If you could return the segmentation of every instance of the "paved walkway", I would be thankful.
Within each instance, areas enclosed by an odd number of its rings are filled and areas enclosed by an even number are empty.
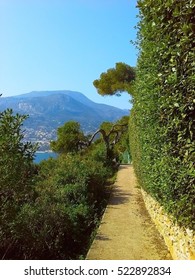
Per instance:
[[[95,239],[86,257],[87,260],[163,260],[172,259],[163,240],[152,221],[147,211],[139,188],[137,188],[135,175],[134,174],[133,167],[128,165],[122,165],[119,170],[108,205],[104,214]]]

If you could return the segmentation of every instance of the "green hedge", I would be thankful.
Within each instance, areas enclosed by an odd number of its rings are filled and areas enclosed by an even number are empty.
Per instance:
[[[190,0],[139,0],[138,5],[140,12],[140,21],[138,25],[138,35],[137,42],[139,50],[136,79],[133,97],[133,107],[130,119],[130,143],[134,166],[139,182],[144,189],[157,199],[166,210],[173,215],[179,224],[195,230],[195,173],[194,164],[195,160],[194,121],[195,87],[195,2]]]

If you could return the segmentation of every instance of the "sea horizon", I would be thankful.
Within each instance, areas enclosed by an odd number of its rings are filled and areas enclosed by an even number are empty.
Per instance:
[[[46,150],[48,151],[37,151],[35,154],[34,163],[39,163],[44,160],[46,160],[50,158],[56,158],[57,156],[58,155],[54,152],[50,150]]]

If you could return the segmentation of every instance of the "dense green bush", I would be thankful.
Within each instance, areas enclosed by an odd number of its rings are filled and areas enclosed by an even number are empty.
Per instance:
[[[106,197],[105,187],[106,179],[110,176],[110,172],[105,168],[101,162],[94,161],[92,158],[82,158],[78,155],[64,155],[55,160],[49,160],[55,162],[53,168],[49,175],[47,169],[51,170],[51,162],[49,168],[47,160],[41,164],[41,169],[40,178],[37,186],[38,196],[36,203],[35,208],[40,210],[38,214],[38,219],[41,223],[43,231],[39,233],[39,244],[40,246],[39,253],[35,255],[42,258],[59,259],[74,259],[79,257],[79,255],[84,254],[89,245],[90,235],[95,226],[103,208]],[[37,224],[37,212],[34,218],[34,223]],[[47,246],[42,240],[47,240]],[[45,208],[46,213],[42,213]],[[43,255],[39,256],[42,251]],[[48,245],[50,249],[48,252]],[[40,248],[44,247],[44,250]]]
[[[12,110],[7,110],[0,113],[0,206],[1,204],[0,213],[0,258],[6,257],[7,252],[13,251],[17,242],[18,225],[16,221],[22,206],[34,199],[34,175],[36,171],[35,167],[33,164],[33,159],[36,147],[29,143],[24,143],[23,140],[24,136],[22,132],[22,124],[26,117],[18,114],[14,115]]]
[[[88,156],[87,158],[82,156],[70,155],[62,155],[56,159],[50,159],[42,162],[39,167],[39,171],[35,181],[35,190],[34,199],[22,204],[18,213],[14,220],[14,227],[12,233],[12,240],[15,240],[6,253],[6,258],[21,259],[77,259],[86,254],[89,245],[91,233],[95,228],[105,206],[107,195],[105,185],[112,172],[110,168],[106,168],[103,163],[99,162]]]
[[[194,1],[188,0],[139,0],[138,4],[140,11],[140,22],[138,26],[138,39],[139,53],[133,99],[133,108],[130,120],[130,142],[133,160],[137,176],[141,185],[159,201],[169,213],[173,214],[179,224],[195,229],[195,176],[194,165],[195,159],[194,122],[194,107],[195,101],[194,97],[195,85],[195,43],[194,39],[195,35],[195,5]]]

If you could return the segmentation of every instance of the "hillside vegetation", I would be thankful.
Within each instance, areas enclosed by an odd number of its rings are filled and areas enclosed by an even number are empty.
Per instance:
[[[128,118],[124,118],[115,124],[103,123],[100,129],[102,136],[92,141],[93,136],[85,135],[81,129],[79,124],[73,121],[66,123],[58,129],[58,139],[52,143],[56,151],[59,155],[58,158],[46,160],[37,165],[33,164],[33,158],[37,147],[29,143],[24,142],[24,135],[22,129],[23,122],[27,117],[18,114],[14,115],[10,109],[0,113],[0,151],[1,155],[0,162],[0,201],[1,205],[0,214],[0,259],[75,259],[84,258],[91,240],[93,232],[97,226],[100,218],[105,207],[109,192],[108,186],[117,169],[117,160],[122,152],[126,149],[128,134],[124,127],[128,125]]]

